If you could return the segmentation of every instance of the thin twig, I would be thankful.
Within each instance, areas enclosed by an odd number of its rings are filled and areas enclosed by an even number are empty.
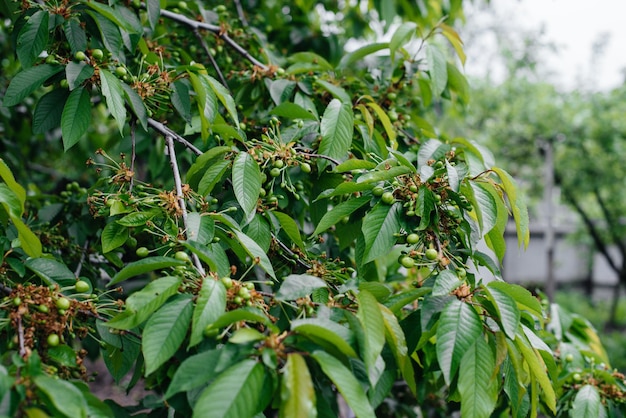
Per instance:
[[[8,295],[9,295],[12,293],[12,289],[9,287],[1,283],[0,284],[0,291],[5,294]]]
[[[80,273],[82,269],[82,266],[84,262],[88,248],[89,242],[89,240],[86,240],[83,246],[83,251],[81,252],[81,256],[79,262],[75,271],[74,274],[75,277],[79,277]]]
[[[21,316],[17,316],[18,339],[19,347],[19,354],[21,357],[25,357],[27,353],[25,348],[24,341],[24,328],[23,330],[22,320]]]
[[[320,158],[325,159],[331,162],[336,165],[339,165],[340,163],[339,161],[331,157],[324,155],[306,152],[301,152],[304,151],[308,151],[304,148],[300,147],[294,147],[294,150],[299,151],[299,154],[312,158]]]
[[[186,25],[195,30],[201,29],[210,31],[216,36],[220,38],[229,46],[253,64],[261,68],[266,71],[269,67],[255,58],[245,49],[236,42],[225,32],[221,26],[214,25],[196,21],[188,18],[186,16],[162,9],[161,12],[162,16]]]
[[[188,221],[186,204],[182,190],[182,183],[178,166],[174,145],[174,141],[172,135],[166,135],[165,138],[171,165],[173,173],[178,202],[181,209],[184,227],[186,232],[188,229]],[[195,253],[192,253],[192,259],[195,266],[202,276],[207,275],[198,257]]]
[[[129,186],[129,193],[131,193],[133,188],[134,182],[135,167],[136,151],[136,136],[135,138],[136,130],[136,118],[133,117],[130,122],[131,142],[131,164],[130,169],[133,174],[130,179]]]
[[[211,64],[215,70],[221,83],[223,84],[226,89],[230,90],[226,80],[210,50],[205,40],[197,29],[193,29],[194,34],[200,43],[204,51],[209,58]]]
[[[200,150],[184,138],[169,128],[165,125],[151,118],[148,119],[148,124],[160,133],[165,137],[170,136],[178,142],[182,144],[193,152],[197,155],[201,155],[202,151]]]
[[[298,263],[303,267],[307,269],[311,269],[311,265],[308,264],[301,260],[299,257],[295,258],[293,257],[297,255],[288,247],[282,242],[272,233],[271,235],[272,237],[284,251],[288,252],[292,257],[292,259],[295,259],[297,263]]]
[[[248,26],[248,22],[245,16],[243,8],[240,0],[236,0],[234,1],[237,10],[238,16],[242,24],[242,26],[246,27]]]

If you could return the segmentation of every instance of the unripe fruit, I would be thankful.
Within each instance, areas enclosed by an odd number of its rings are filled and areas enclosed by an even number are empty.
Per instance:
[[[178,4],[178,7],[181,9],[186,10],[188,8],[188,4],[184,1],[180,1]]]
[[[139,247],[138,249],[137,247],[136,254],[137,256],[142,258],[148,256],[149,254],[149,250],[145,247]]]
[[[249,300],[251,297],[251,295],[249,291],[246,287],[242,287],[238,292],[238,296],[239,296],[244,300]]]
[[[49,334],[47,338],[47,342],[48,346],[53,347],[55,347],[59,345],[60,341],[60,339],[58,335],[54,333],[50,334]]]
[[[69,87],[69,83],[67,79],[62,79],[60,82],[60,86],[63,88],[67,88]]]
[[[275,167],[270,170],[270,176],[275,178],[279,176],[280,176],[281,172],[279,168],[278,168]]]
[[[463,279],[465,278],[467,273],[465,269],[463,268],[457,268],[456,270],[457,276],[460,278],[458,279]]]
[[[60,297],[62,298],[57,299],[55,303],[58,310],[66,310],[70,308],[71,303],[69,299],[64,297]]]
[[[303,162],[300,166],[302,172],[306,174],[310,173],[311,171],[311,167],[309,163]]]
[[[99,61],[100,60],[104,57],[104,54],[102,50],[100,49],[93,49],[92,52],[92,57],[97,60]]]
[[[79,293],[84,293],[89,291],[90,289],[90,285],[86,281],[80,280],[76,282],[75,286],[75,290]]]
[[[569,363],[571,363],[574,359],[574,358],[573,354],[567,354],[565,358],[565,361]]]
[[[66,310],[62,309],[58,309],[58,313],[60,316],[64,316],[66,314]]]
[[[219,329],[211,327],[211,325],[210,325],[206,327],[203,332],[203,335],[208,338],[212,338],[217,336],[219,332]]]
[[[127,75],[127,71],[126,68],[119,66],[121,67],[117,67],[115,71],[116,75],[120,77],[125,77],[123,76]]]
[[[273,167],[277,168],[279,169],[284,167],[284,161],[279,159],[273,162]]]
[[[75,53],[74,58],[79,61],[83,61],[87,58],[86,55],[83,51],[79,51]]]
[[[138,243],[136,238],[132,236],[129,236],[126,241],[126,245],[131,249],[135,249]]]
[[[412,268],[415,264],[414,260],[410,257],[409,256],[405,256],[401,259],[401,263],[403,267],[408,268]]]
[[[419,235],[414,233],[412,233],[408,235],[406,239],[407,243],[413,245],[419,242]]]
[[[372,194],[377,197],[379,197],[383,195],[384,191],[385,190],[381,187],[379,186],[372,188]]]
[[[222,283],[225,287],[227,289],[229,289],[233,287],[233,282],[231,278],[226,276],[220,279]]]
[[[47,305],[38,305],[37,309],[39,310],[37,311],[44,313],[48,313],[49,311],[49,309]]]
[[[418,191],[418,187],[415,185],[411,185],[409,188],[409,190],[413,193],[417,193]]]
[[[182,251],[179,251],[175,253],[174,258],[180,261],[189,262],[190,262],[190,258],[188,254],[186,252]]]
[[[252,290],[255,289],[254,283],[250,282],[246,282],[244,285],[248,290]]]
[[[578,373],[575,373],[573,376],[574,381],[578,381],[577,382],[582,380],[582,376]]]
[[[15,297],[13,300],[13,305],[15,306],[19,306],[21,303],[22,302],[20,297]]]
[[[430,248],[426,250],[425,255],[428,260],[434,260],[438,258],[438,254],[437,250],[433,248]]]
[[[243,301],[242,297],[238,296],[237,296],[233,298],[233,303],[238,304],[236,305],[240,305],[244,302]]]
[[[395,200],[393,193],[389,192],[384,192],[381,197],[382,202],[388,205],[391,205]]]

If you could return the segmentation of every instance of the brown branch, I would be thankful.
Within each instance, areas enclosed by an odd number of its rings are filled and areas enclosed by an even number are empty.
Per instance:
[[[225,78],[213,56],[210,51],[208,45],[197,29],[193,29],[194,34],[200,43],[204,51],[209,58],[212,66],[215,70],[221,83],[223,84],[226,89],[230,90],[230,89]]]
[[[616,229],[611,227],[611,225],[617,225],[615,218],[611,214],[606,203],[600,194],[598,189],[594,189],[594,195],[603,214],[607,222],[608,230],[613,241],[613,242],[618,248],[623,259],[626,259],[626,247],[622,239],[618,234]]]
[[[18,337],[19,351],[19,355],[24,358],[27,354],[27,352],[24,343],[24,331],[22,323],[22,318],[18,314],[17,319]]]
[[[602,254],[613,271],[615,271],[619,276],[620,272],[620,268],[616,264],[609,252],[605,242],[603,240],[598,230],[590,217],[566,186],[562,188],[565,199],[570,202],[570,203],[581,217],[585,226],[590,234],[598,251]]]
[[[272,233],[271,235],[272,237],[278,244],[281,248],[283,250],[290,254],[294,260],[295,259],[298,264],[307,269],[311,269],[311,265],[308,264],[301,260],[299,257],[295,258],[296,254],[291,251],[291,249],[278,239],[277,236]]]
[[[8,286],[4,285],[5,284],[0,283],[0,292],[5,293],[3,294],[9,295],[12,293],[12,289]]]
[[[213,33],[217,37],[221,39],[229,46],[253,64],[262,68],[265,72],[269,67],[255,58],[245,49],[236,42],[225,32],[221,26],[214,25],[196,21],[188,18],[186,16],[162,9],[161,11],[161,15],[167,18],[188,26],[194,30],[207,30]]]
[[[182,190],[182,183],[181,179],[174,146],[174,141],[172,135],[167,135],[165,138],[171,165],[173,173],[178,202],[182,213],[183,222],[185,229],[185,236],[187,236],[188,222],[186,204]],[[202,276],[207,275],[198,257],[195,253],[192,253],[192,259],[196,268]]]
[[[162,123],[155,120],[149,117],[148,121],[148,125],[149,125],[160,133],[165,137],[170,136],[178,142],[182,144],[193,152],[197,155],[201,155],[202,151],[200,150],[184,138],[172,130]]]

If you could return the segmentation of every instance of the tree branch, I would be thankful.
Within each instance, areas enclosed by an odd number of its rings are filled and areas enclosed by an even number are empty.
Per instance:
[[[193,152],[197,155],[201,155],[203,151],[201,151],[188,141],[184,138],[169,128],[165,125],[151,118],[148,119],[148,124],[160,133],[166,138],[169,136],[176,140],[178,142],[182,144]]]
[[[608,249],[599,232],[590,217],[566,187],[563,187],[563,193],[566,200],[569,201],[581,217],[594,242],[595,245],[598,250],[604,257],[611,268],[613,270],[620,276],[620,269],[615,262],[609,253]]]
[[[230,90],[230,89],[225,78],[213,56],[210,51],[209,47],[205,40],[197,29],[194,29],[193,32],[197,39],[200,43],[204,51],[209,58],[211,64],[215,70],[221,83],[223,84],[226,89]]]
[[[186,204],[182,190],[182,183],[181,179],[174,146],[174,141],[172,135],[166,135],[165,138],[174,178],[178,202],[182,212],[183,223],[186,231],[188,230],[188,222]],[[207,275],[198,257],[195,253],[192,253],[192,259],[195,266],[202,276]],[[185,236],[187,236],[187,232],[185,232]]]
[[[606,220],[608,229],[613,242],[618,248],[623,259],[626,259],[626,247],[620,236],[618,234],[615,228],[612,228],[611,225],[617,225],[615,218],[611,214],[606,203],[600,194],[598,189],[594,189],[594,195],[603,214]]]
[[[245,49],[237,43],[219,26],[196,21],[188,18],[186,16],[162,9],[161,11],[161,15],[167,18],[186,25],[195,30],[201,29],[210,31],[217,37],[223,40],[228,45],[253,64],[265,70],[269,67],[255,58]]]

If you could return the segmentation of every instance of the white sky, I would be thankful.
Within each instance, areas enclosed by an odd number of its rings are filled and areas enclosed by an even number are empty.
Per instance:
[[[494,9],[499,24],[505,29],[510,28],[513,33],[519,29],[537,33],[544,29],[544,41],[554,43],[558,48],[557,52],[545,52],[542,57],[548,70],[553,74],[552,81],[567,89],[606,90],[617,86],[624,81],[623,71],[626,66],[626,0],[491,0],[489,8]],[[478,75],[485,72],[485,62],[481,59],[474,59],[469,53],[465,71],[470,75]],[[604,51],[599,57],[592,54],[593,44],[602,41]],[[468,24],[472,26],[472,19],[468,13]],[[471,12],[482,14],[486,12]]]

